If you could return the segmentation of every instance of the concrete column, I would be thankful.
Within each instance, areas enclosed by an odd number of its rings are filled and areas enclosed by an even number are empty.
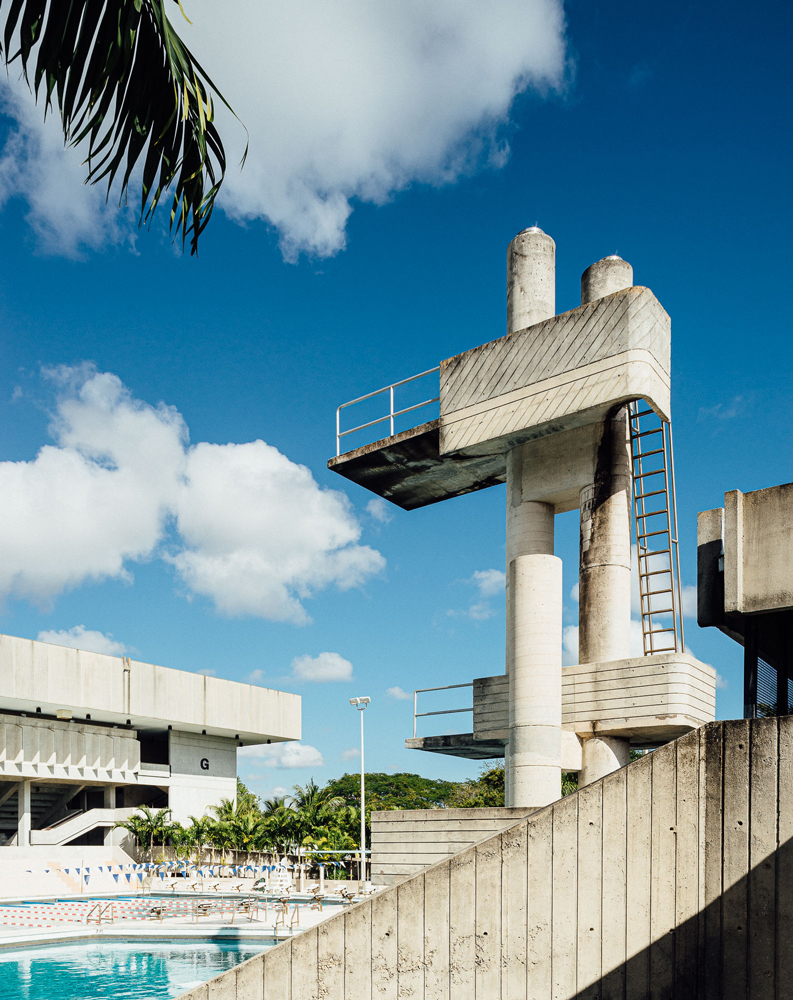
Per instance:
[[[633,286],[633,267],[617,255],[611,255],[591,265],[583,272],[581,280],[581,291],[582,305]]]
[[[606,737],[593,737],[583,740],[582,749],[582,768],[579,773],[578,784],[581,788],[628,764],[630,760],[630,741],[626,739]]]
[[[536,226],[521,231],[509,245],[507,253],[507,329],[508,335],[555,316],[555,244],[552,238]]]
[[[524,473],[523,448],[517,447],[507,455],[507,672],[510,678],[509,721],[510,737],[505,759],[506,804],[510,806],[538,806],[559,799],[561,787],[561,648],[563,598],[561,560],[554,556],[554,508],[552,504],[522,500]]]
[[[587,663],[630,658],[631,600],[631,540],[630,497],[631,481],[627,410],[622,406],[604,425],[596,466],[596,481],[582,489],[580,503],[579,628],[579,663]]]
[[[105,786],[103,790],[103,807],[107,809],[116,809],[116,786]],[[104,846],[109,847],[113,846],[113,838],[114,830],[112,826],[105,829],[104,838]]]
[[[19,783],[18,790],[18,817],[17,846],[24,847],[30,846],[31,817],[31,801],[32,781],[27,780]]]
[[[562,594],[561,561],[554,556],[554,505],[523,500],[524,467],[522,446],[507,454],[507,516],[506,549],[507,578],[506,667],[510,679],[509,718],[510,737],[505,756],[505,780],[506,802],[509,806],[542,806],[559,798],[561,790],[561,658]],[[555,242],[536,226],[520,232],[510,243],[507,254],[507,328],[509,335],[555,316]]]
[[[596,462],[595,481],[581,490],[580,515],[579,620],[579,663],[604,662],[631,657],[631,611],[631,466],[627,407],[620,407],[604,421]],[[585,740],[582,749],[582,770],[579,775],[580,788],[629,762],[629,740],[595,738]],[[633,268],[616,255],[594,263],[582,274],[582,305],[633,285]]]
[[[509,806],[543,806],[557,800],[561,793],[561,714],[562,640],[562,561],[551,554],[517,555],[509,565],[508,641],[511,646],[509,724]]]

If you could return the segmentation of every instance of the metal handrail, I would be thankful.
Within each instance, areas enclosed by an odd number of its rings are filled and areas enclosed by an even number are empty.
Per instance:
[[[356,432],[386,421],[390,421],[390,436],[394,436],[395,431],[394,418],[404,414],[439,401],[439,396],[428,399],[400,410],[394,411],[394,389],[438,371],[440,366],[435,367],[344,403],[336,408],[336,453],[337,457],[341,454],[340,449],[341,438]],[[341,430],[340,419],[341,410],[355,404],[379,395],[389,392],[389,413],[384,416],[344,431]]]
[[[413,738],[417,737],[417,718],[429,716],[473,712],[474,706],[463,708],[420,713],[417,712],[417,694],[422,693],[462,688],[473,687],[473,682],[465,683],[435,687],[414,690],[413,705]]]

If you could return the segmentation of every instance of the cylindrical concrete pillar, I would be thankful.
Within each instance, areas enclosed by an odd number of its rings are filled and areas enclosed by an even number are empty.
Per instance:
[[[596,462],[595,482],[581,490],[579,606],[579,663],[603,662],[630,657],[631,547],[631,470],[627,407],[621,407],[605,421]],[[584,786],[629,762],[630,744],[628,739],[596,738],[584,740],[582,748],[582,770],[579,775],[579,787]],[[630,264],[613,254],[593,264],[581,276],[582,305],[632,286],[633,270]]]
[[[538,227],[530,227],[517,234],[509,245],[507,253],[507,332],[510,334],[555,316],[555,242]]]
[[[630,496],[631,480],[627,415],[626,408],[620,407],[613,417],[605,421],[596,466],[596,481],[582,489],[580,503],[579,624],[579,663],[587,663],[630,658],[631,602],[631,557]]]
[[[581,279],[581,300],[583,305],[632,286],[633,282],[633,267],[617,255],[612,255],[590,265],[583,273]]]
[[[506,647],[507,671],[510,679],[509,738],[505,761],[506,803],[512,806],[544,805],[559,798],[561,791],[561,654],[562,598],[561,561],[554,557],[554,505],[523,499],[524,467],[522,446],[507,454],[507,604]],[[507,254],[507,327],[509,335],[555,316],[555,242],[536,226],[519,233],[510,243]]]
[[[516,556],[509,565],[509,606],[507,618],[511,650],[509,724],[509,806],[543,806],[559,799],[561,791],[561,684],[562,612],[563,600],[561,559],[548,553]]]
[[[606,737],[593,737],[584,740],[582,747],[582,769],[579,774],[577,787],[581,788],[628,764],[630,760],[630,741],[626,739]]]
[[[31,818],[31,803],[32,781],[26,780],[19,783],[18,790],[18,812],[17,847],[30,847]]]

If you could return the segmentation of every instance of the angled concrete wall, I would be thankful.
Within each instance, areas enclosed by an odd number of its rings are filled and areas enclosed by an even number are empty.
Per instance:
[[[480,843],[304,933],[185,995],[192,1000],[391,1000],[402,997],[427,1000],[630,1000],[708,1000],[718,998],[780,1000],[793,994],[793,717],[708,724]]]
[[[374,885],[393,885],[444,859],[452,856],[518,821],[536,810],[529,808],[465,808],[461,809],[438,809],[373,811],[371,815],[371,877]]]

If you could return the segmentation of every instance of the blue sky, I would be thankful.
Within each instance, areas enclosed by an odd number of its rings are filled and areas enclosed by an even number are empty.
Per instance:
[[[578,305],[580,272],[595,259],[617,252],[633,264],[636,283],[651,286],[673,320],[673,407],[684,579],[695,583],[696,511],[720,505],[727,489],[751,490],[791,480],[791,339],[785,299],[791,265],[789,9],[780,4],[564,4],[565,28],[556,1],[492,4],[484,32],[472,5],[437,2],[439,23],[424,23],[406,0],[402,26],[369,24],[362,45],[353,14],[334,26],[346,59],[326,65],[330,88],[341,69],[353,78],[320,121],[312,111],[320,92],[265,87],[274,106],[289,110],[289,132],[244,103],[241,78],[223,46],[201,58],[251,126],[255,155],[250,178],[233,178],[226,209],[211,221],[197,260],[182,256],[159,227],[143,233],[79,188],[79,156],[61,153],[13,83],[0,92],[6,114],[0,121],[0,460],[32,464],[45,444],[54,448],[45,463],[4,468],[6,571],[0,631],[30,637],[77,627],[112,635],[135,658],[301,692],[306,767],[247,759],[241,773],[260,794],[356,768],[357,722],[347,698],[369,694],[367,767],[463,778],[475,765],[403,749],[411,728],[411,703],[386,692],[455,683],[503,671],[503,597],[476,572],[504,569],[504,487],[410,513],[367,506],[372,496],[325,469],[334,448],[334,410],[338,403],[419,371],[505,332],[505,247],[519,229],[538,223],[557,240],[557,311]],[[687,639],[694,652],[719,670],[718,716],[741,715],[740,647],[688,620]],[[568,594],[576,578],[577,517],[556,519]],[[354,680],[316,681],[295,676],[294,659],[336,653],[314,666]],[[383,75],[355,61],[384,45]],[[258,566],[253,598],[245,590],[247,558]],[[433,56],[438,50],[455,86],[439,80]],[[119,468],[128,475],[106,489],[98,481]],[[70,448],[83,456],[78,470],[60,461]],[[100,469],[95,456],[113,453],[117,469]],[[212,9],[202,0],[190,11],[195,23]],[[529,16],[518,32],[508,32],[509,18]],[[577,605],[568,599],[565,621],[575,624]],[[390,39],[418,36],[416,50]],[[62,545],[63,524],[77,548]],[[323,493],[341,490],[350,506]]]

